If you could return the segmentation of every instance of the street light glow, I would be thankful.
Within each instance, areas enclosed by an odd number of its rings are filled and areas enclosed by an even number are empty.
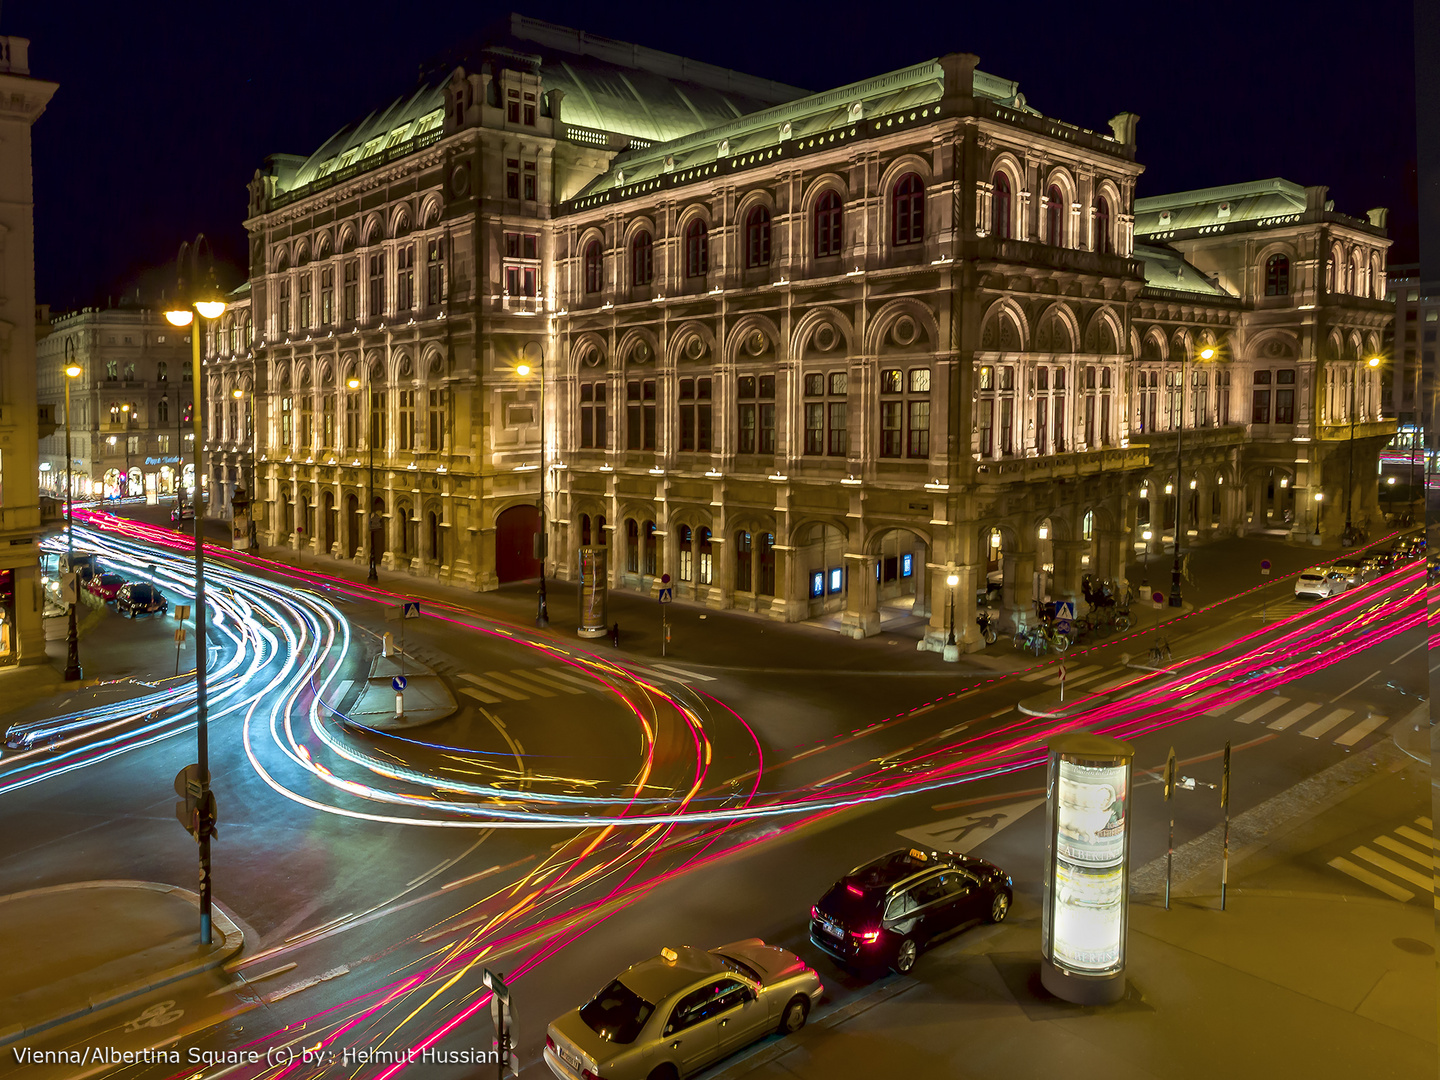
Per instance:
[[[220,317],[226,309],[226,305],[224,301],[197,301],[195,305],[196,309],[202,317],[213,320]]]
[[[959,582],[959,576],[953,573],[947,576],[947,583],[949,587],[953,588],[957,586]]]
[[[517,374],[523,377],[527,376],[531,373],[531,369],[529,365],[525,363],[517,365],[516,369]]]
[[[172,325],[179,327],[189,326],[193,319],[193,313],[188,310],[173,310],[165,312],[165,318]]]
[[[1213,347],[1207,346],[1200,351],[1199,355],[1202,360],[1210,360],[1215,356],[1216,351]]]
[[[245,393],[239,388],[232,389],[232,397],[238,400],[242,399]]]
[[[346,386],[351,390],[356,390],[361,386],[359,379],[354,377],[352,377],[347,380]]]
[[[77,365],[71,364],[64,369],[65,375],[71,378],[79,377],[82,373],[82,369]]]

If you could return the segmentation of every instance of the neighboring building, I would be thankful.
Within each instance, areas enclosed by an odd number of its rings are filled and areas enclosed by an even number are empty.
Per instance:
[[[40,442],[41,484],[63,500],[65,479],[64,369],[73,363],[83,370],[70,384],[73,495],[76,499],[157,498],[174,494],[183,467],[188,491],[193,471],[188,450],[193,438],[183,430],[192,398],[192,367],[189,329],[170,326],[158,310],[122,307],[105,309],[89,308],[53,317],[51,334],[39,345],[38,376],[40,401],[53,407],[58,425],[54,433]]]
[[[1185,545],[1249,528],[1338,535],[1346,487],[1351,379],[1356,401],[1354,520],[1374,514],[1373,463],[1383,438],[1377,373],[1352,361],[1377,353],[1385,327],[1383,210],[1364,221],[1334,213],[1320,189],[1274,180],[1137,201],[1136,116],[1121,112],[1102,135],[1038,113],[1011,82],[976,70],[976,57],[954,54],[815,95],[512,16],[505,39],[334,139],[309,159],[273,157],[251,185],[251,297],[242,314],[258,327],[253,350],[222,325],[207,351],[211,400],[262,385],[261,490],[270,542],[365,561],[369,444],[377,447],[372,525],[385,566],[486,588],[537,573],[531,550],[543,466],[553,573],[572,579],[579,546],[607,546],[612,586],[650,591],[669,573],[681,596],[791,621],[826,616],[856,636],[876,633],[892,614],[927,617],[930,645],[944,641],[950,573],[956,574],[956,634],[973,643],[977,592],[996,591],[1009,623],[1031,618],[1035,589],[1072,598],[1084,572],[1118,579],[1135,550],[1165,551],[1181,518]],[[218,417],[210,442],[232,444],[240,417]],[[238,458],[224,457],[215,478],[233,484]]]
[[[43,328],[37,328],[34,277],[34,233],[31,132],[58,85],[29,76],[27,39],[0,35],[0,137],[5,149],[0,155],[0,295],[7,316],[0,323],[0,665],[46,661],[38,544],[41,522],[37,455],[39,406],[36,393],[36,338]]]
[[[1405,508],[1416,518],[1421,512],[1420,499],[1426,471],[1426,454],[1423,449],[1423,371],[1434,371],[1437,349],[1437,332],[1440,328],[1440,294],[1423,288],[1418,264],[1391,264],[1387,280],[1387,299],[1394,304],[1394,323],[1381,350],[1388,359],[1384,392],[1386,415],[1397,419],[1399,430],[1383,456],[1382,489],[1396,509]],[[1429,472],[1435,470],[1433,450]]]

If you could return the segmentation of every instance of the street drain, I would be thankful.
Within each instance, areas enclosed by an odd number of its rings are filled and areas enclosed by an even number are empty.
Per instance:
[[[1435,951],[1434,947],[1430,944],[1417,939],[1406,937],[1393,938],[1392,944],[1403,951],[1418,955],[1432,955]]]

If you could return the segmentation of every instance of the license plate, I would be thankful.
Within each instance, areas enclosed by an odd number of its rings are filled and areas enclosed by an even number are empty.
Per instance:
[[[579,1066],[579,1060],[578,1055],[561,1046],[559,1048],[561,1057],[564,1062],[571,1067],[578,1070]]]
[[[822,920],[822,926],[826,933],[835,938],[839,939],[843,939],[845,935],[843,930],[838,926],[831,922]]]

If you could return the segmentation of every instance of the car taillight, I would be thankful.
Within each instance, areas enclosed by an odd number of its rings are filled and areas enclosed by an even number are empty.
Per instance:
[[[873,944],[879,939],[880,931],[878,930],[860,931],[853,932],[853,936],[860,942],[864,944]]]
[[[547,1034],[545,1044],[547,1048],[553,1051],[557,1049],[553,1038]]]
[[[582,1069],[581,1074],[583,1080],[601,1080],[597,1073],[595,1073],[588,1069]]]
[[[859,896],[864,896],[864,891],[860,888],[854,885],[847,885],[846,888],[849,893]]]
[[[811,918],[817,920],[821,917],[817,906],[812,906],[811,911]]]

